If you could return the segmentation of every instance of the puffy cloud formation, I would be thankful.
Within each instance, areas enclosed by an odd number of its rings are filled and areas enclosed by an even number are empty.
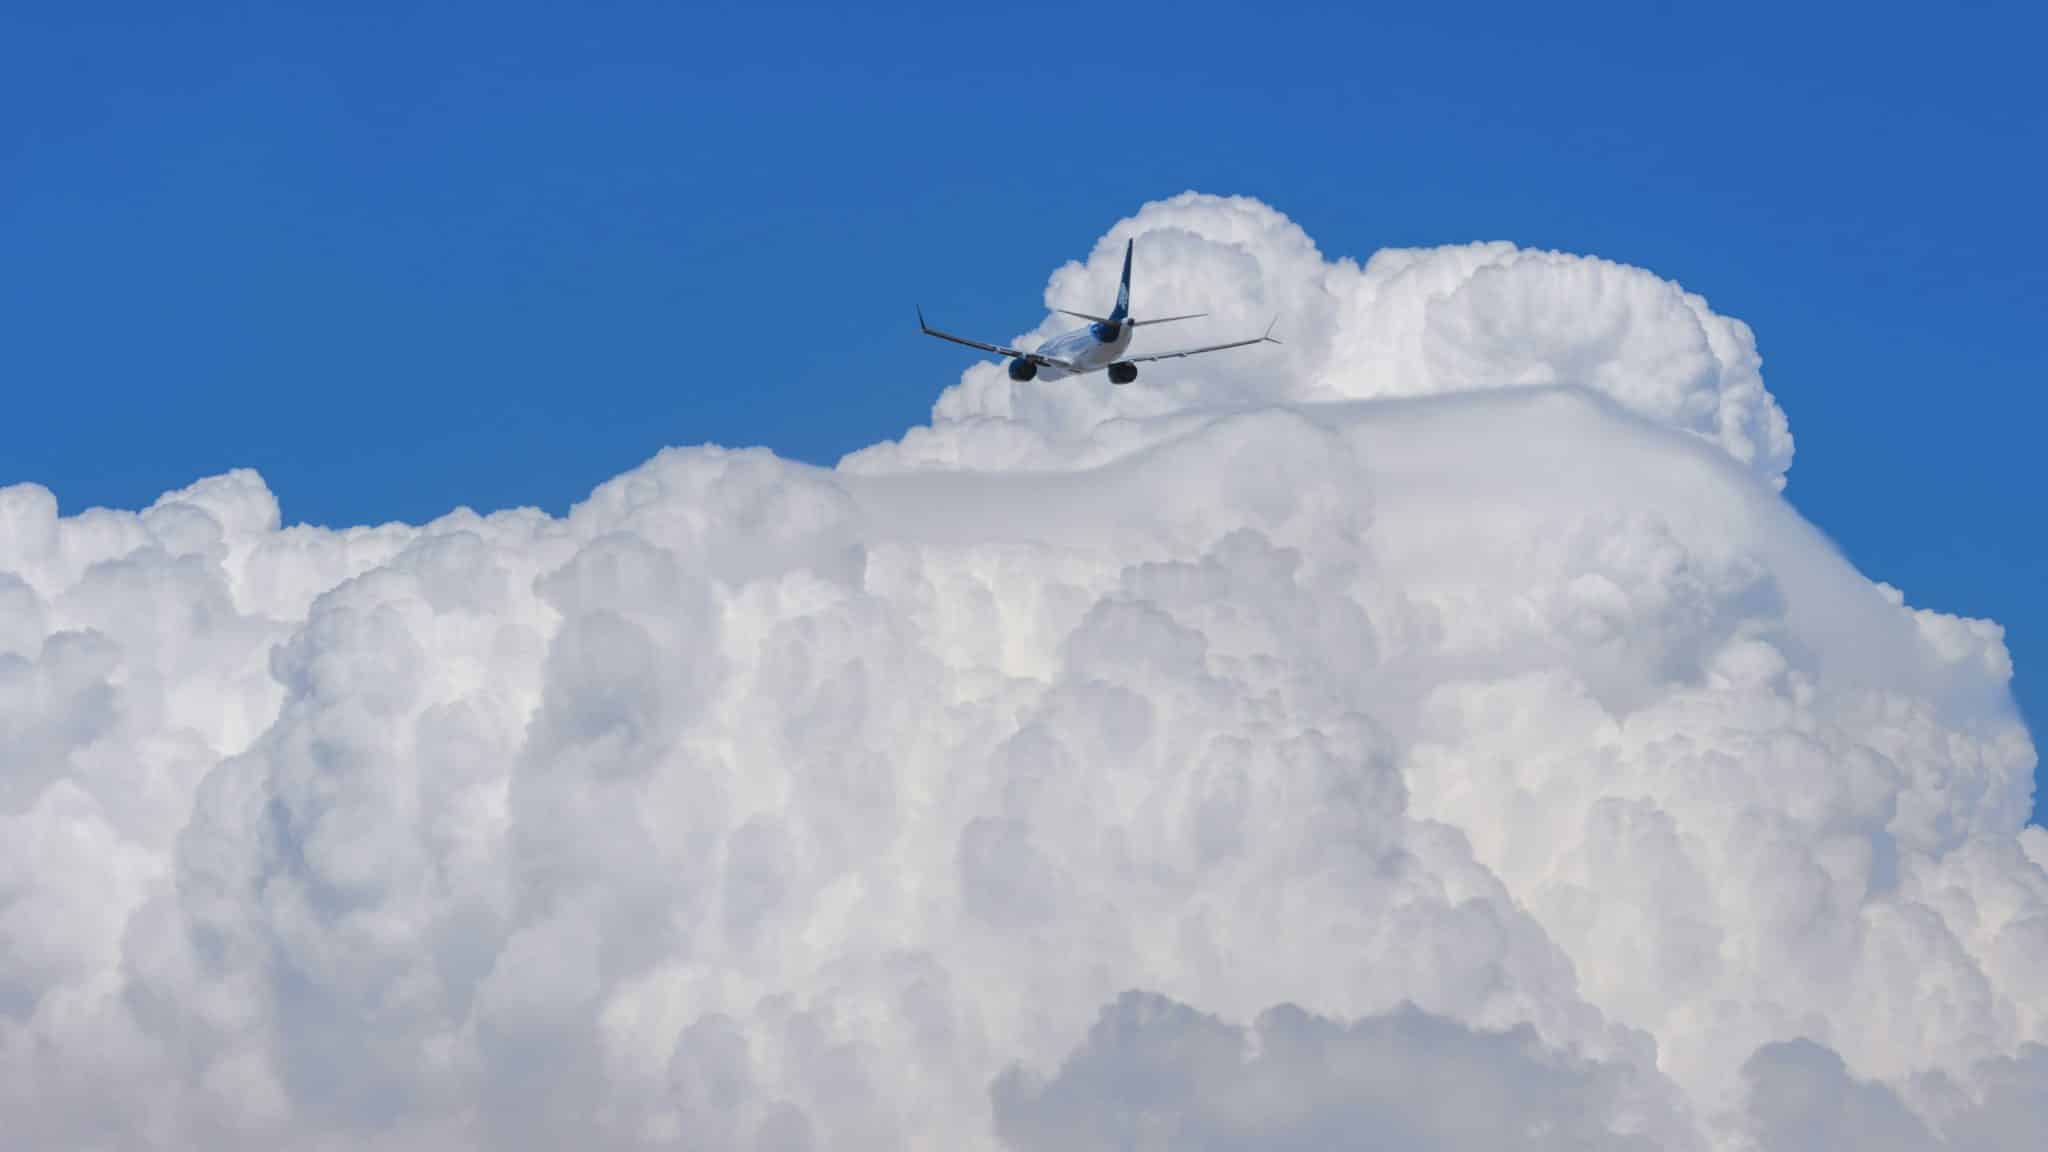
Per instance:
[[[1640,268],[1502,243],[1379,252],[1361,268],[1350,258],[1326,263],[1308,236],[1283,215],[1256,201],[1189,194],[1151,205],[1101,238],[1086,266],[1070,263],[1052,275],[1046,305],[1096,312],[1113,297],[1126,240],[1140,237],[1133,283],[1134,315],[1204,313],[1215,336],[1258,333],[1274,318],[1284,346],[1145,367],[1143,388],[1067,388],[1010,381],[999,365],[980,364],[938,402],[933,426],[852,457],[855,469],[1083,467],[1107,461],[1183,429],[1186,421],[1218,412],[1368,398],[1427,396],[1535,386],[1571,386],[1598,392],[1652,422],[1692,433],[1781,489],[1794,447],[1785,416],[1763,385],[1754,337],[1744,323],[1714,314],[1703,299]],[[1140,330],[1134,352],[1192,345],[1186,325]],[[1020,347],[1072,325],[1069,317],[1050,316]]]
[[[1640,1149],[1687,1145],[1691,1138],[1659,1097],[1664,1089],[1636,1068],[1569,1059],[1545,1048],[1526,1024],[1509,1033],[1479,1034],[1453,1021],[1411,1008],[1344,1026],[1286,1006],[1262,1013],[1252,1034],[1163,999],[1132,993],[1107,1010],[1052,1084],[1040,1084],[1013,1069],[994,1090],[998,1130],[1013,1146],[1028,1149],[1320,1149],[1358,1147],[1425,1148]]]
[[[340,531],[288,526],[253,473],[211,477],[144,510],[64,516],[41,487],[0,488],[0,1124],[21,1146],[132,1148],[1594,1147],[1599,1148],[2017,1147],[2039,1133],[2048,1077],[2048,833],[2026,826],[2035,753],[2010,701],[1998,627],[1920,609],[1858,573],[1779,496],[1792,445],[1746,328],[1647,271],[1493,244],[1326,263],[1287,219],[1255,202],[1188,195],[1147,207],[1053,277],[1047,300],[1084,309],[1112,283],[1124,236],[1140,235],[1139,311],[1211,310],[1218,333],[1282,317],[1289,344],[1149,368],[1139,385],[1017,383],[978,365],[938,401],[932,425],[822,471],[756,451],[668,450],[556,519],[530,510]]]

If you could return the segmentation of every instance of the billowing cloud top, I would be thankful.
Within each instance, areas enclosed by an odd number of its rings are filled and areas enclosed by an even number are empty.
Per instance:
[[[852,456],[848,466],[858,469],[1092,466],[1181,428],[1190,415],[1282,405],[1549,386],[1591,389],[1654,423],[1692,433],[1781,489],[1794,449],[1785,416],[1763,386],[1754,338],[1745,324],[1713,313],[1704,300],[1646,271],[1595,259],[1494,244],[1380,252],[1362,267],[1348,259],[1327,263],[1301,228],[1259,201],[1188,194],[1148,207],[1101,238],[1086,267],[1070,263],[1054,273],[1046,294],[1047,305],[1095,312],[1114,292],[1126,241],[1142,236],[1134,281],[1136,315],[1198,314],[1216,337],[1256,334],[1275,319],[1283,347],[1176,362],[1145,370],[1146,387],[1131,390],[1015,383],[993,364],[972,370],[938,402],[933,426]],[[1186,325],[1141,330],[1134,352],[1191,345]],[[1056,315],[1024,338],[1026,346],[1073,322]]]
[[[1282,322],[1287,344],[1148,368],[1139,385],[1015,383],[980,365],[939,400],[932,425],[820,471],[758,451],[668,450],[557,519],[527,510],[339,532],[286,526],[260,478],[236,472],[166,495],[148,510],[63,516],[41,487],[0,489],[0,1125],[30,1147],[1553,1148],[2032,1147],[2048,1076],[2048,833],[2025,826],[2035,752],[2013,709],[1998,626],[1918,609],[1859,574],[1779,497],[1792,446],[1747,329],[1647,271],[1493,244],[1326,263],[1299,229],[1263,204],[1190,195],[1147,207],[1051,280],[1047,302],[1089,309],[1139,236],[1138,311],[1209,311],[1217,334]]]

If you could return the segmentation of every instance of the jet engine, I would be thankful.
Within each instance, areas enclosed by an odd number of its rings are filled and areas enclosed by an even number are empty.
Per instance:
[[[1013,380],[1022,382],[1032,380],[1036,376],[1038,367],[1035,361],[1020,358],[1011,360],[1007,366],[1008,375]]]
[[[1125,362],[1115,362],[1108,365],[1107,372],[1111,383],[1117,385],[1124,385],[1132,383],[1138,377],[1138,368],[1136,364]]]

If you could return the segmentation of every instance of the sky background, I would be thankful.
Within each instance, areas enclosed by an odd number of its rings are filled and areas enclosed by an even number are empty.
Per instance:
[[[340,525],[529,504],[556,512],[667,444],[761,445],[819,465],[916,424],[968,360],[915,332],[913,302],[951,329],[1003,339],[1037,323],[1046,275],[1144,202],[1189,189],[1260,197],[1296,219],[1330,256],[1494,238],[1597,255],[1653,269],[1752,325],[1798,445],[1786,495],[1866,572],[1923,605],[2005,624],[2022,707],[2037,727],[2048,714],[2041,426],[2048,409],[2048,243],[2042,226],[2048,99],[2036,56],[2048,22],[2030,8],[1450,4],[1294,18],[1272,5],[901,7],[880,15],[809,6],[691,4],[258,6],[47,5],[0,20],[0,479],[49,485],[65,508],[144,505],[162,491],[237,465],[260,469],[291,520]]]

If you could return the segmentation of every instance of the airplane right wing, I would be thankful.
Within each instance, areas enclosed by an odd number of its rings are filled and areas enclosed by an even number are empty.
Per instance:
[[[919,308],[918,317],[921,330],[924,334],[1008,358],[1024,360],[1043,365],[1047,365],[1078,373],[1082,369],[1069,361],[1041,354],[978,341],[951,334],[931,327],[926,323]]]
[[[1269,324],[1265,334],[1260,337],[1198,347],[1122,357],[1122,363],[1132,364],[1192,356],[1217,351],[1265,343],[1281,344],[1270,335],[1273,325]]]

